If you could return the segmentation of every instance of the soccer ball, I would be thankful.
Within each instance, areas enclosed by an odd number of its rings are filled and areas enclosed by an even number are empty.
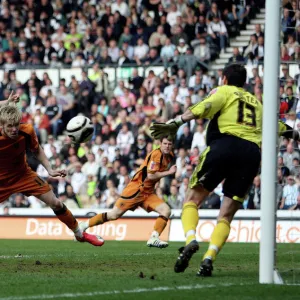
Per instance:
[[[67,135],[71,138],[72,142],[78,144],[86,142],[90,140],[93,134],[94,130],[93,124],[92,123],[90,119],[84,116],[76,116],[71,119],[68,123],[66,127]]]

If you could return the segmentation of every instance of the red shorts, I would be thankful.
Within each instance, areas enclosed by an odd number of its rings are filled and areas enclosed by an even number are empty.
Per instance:
[[[39,177],[36,172],[29,169],[24,174],[5,180],[1,180],[0,189],[0,203],[6,200],[13,194],[17,193],[21,193],[27,196],[38,196],[46,193],[50,191],[51,189],[48,183]]]
[[[139,187],[136,183],[132,182],[130,182],[127,187],[123,190],[122,194],[118,200],[116,201],[115,206],[124,211],[130,210],[134,210],[138,207],[142,207],[144,209],[148,212],[154,211],[156,207],[166,202],[164,202],[164,201],[155,194],[153,193],[148,193],[143,191],[139,191]]]

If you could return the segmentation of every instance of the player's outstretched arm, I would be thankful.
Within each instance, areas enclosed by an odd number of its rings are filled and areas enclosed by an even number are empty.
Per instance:
[[[44,166],[48,173],[51,177],[59,177],[57,176],[65,177],[67,174],[66,170],[54,170],[52,169],[47,157],[46,156],[44,151],[42,147],[39,145],[38,151],[36,153],[36,157],[40,163]]]
[[[220,110],[221,110],[224,105],[226,97],[226,90],[220,88],[219,90],[216,89],[211,92],[205,100],[199,102],[187,109],[185,113],[175,118],[170,120],[166,123],[154,123],[150,126],[150,130],[151,134],[154,139],[160,139],[166,136],[173,138],[176,136],[177,131],[180,126],[187,122],[197,118],[206,118],[210,119]]]
[[[177,169],[176,165],[172,165],[174,166],[171,166],[169,170],[161,172],[149,173],[148,174],[148,179],[155,181],[160,179],[169,175],[171,175],[175,174]]]
[[[7,100],[4,100],[0,101],[0,106],[5,105],[9,103],[15,103],[15,104],[19,102],[19,96],[18,94],[14,94],[14,92],[12,91],[9,96]]]
[[[194,114],[189,110],[188,109],[185,113],[173,119],[172,119],[165,123],[154,123],[150,126],[150,130],[151,134],[154,139],[160,139],[168,136],[172,141],[176,135],[177,131],[181,125],[195,118]]]

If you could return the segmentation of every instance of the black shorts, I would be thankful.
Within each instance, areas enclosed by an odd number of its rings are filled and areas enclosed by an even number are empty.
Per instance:
[[[199,159],[199,163],[196,168],[190,180],[189,187],[193,188],[201,184],[207,190],[212,191],[225,179],[223,190],[224,195],[235,200],[242,202],[260,168],[261,156],[260,148],[255,143],[233,136],[226,135],[226,136],[212,142],[209,146],[201,155]]]

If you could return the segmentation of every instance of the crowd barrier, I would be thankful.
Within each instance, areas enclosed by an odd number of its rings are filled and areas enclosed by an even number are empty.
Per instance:
[[[0,239],[44,239],[67,240],[73,238],[73,233],[63,224],[56,218],[51,209],[10,209],[10,215],[4,216],[1,208],[0,211]],[[88,232],[100,235],[107,240],[115,240],[120,241],[125,240],[146,241],[153,230],[153,227],[157,213],[147,213],[140,209],[133,212],[127,212],[121,219],[92,228]],[[231,242],[251,242],[255,243],[260,241],[260,211],[252,211],[239,211],[231,225],[231,231],[227,241]],[[278,243],[300,243],[300,211],[278,211],[277,216],[276,235]],[[196,230],[198,242],[208,241],[211,234],[216,224],[216,218],[219,210],[199,210],[200,220]],[[163,233],[161,239],[171,241],[184,241],[184,233],[182,227],[180,218],[181,210],[172,210],[171,219]],[[87,220],[87,216],[91,216],[96,213],[107,211],[108,210],[86,209],[78,209],[72,211],[79,221]]]
[[[79,82],[82,78],[82,68],[36,68],[34,69],[16,69],[16,79],[23,84],[29,79],[32,71],[35,71],[38,77],[38,78],[42,79],[44,73],[47,72],[52,82],[53,86],[58,87],[60,78],[65,78],[67,87],[71,82],[71,77],[74,76]],[[156,66],[137,66],[115,67],[104,67],[103,70],[108,75],[108,80],[112,86],[116,86],[119,81],[123,80],[127,81],[132,75],[132,70],[137,68],[140,76],[147,76],[150,70],[153,70],[157,76],[161,75],[165,67],[161,65],[160,66],[154,65]],[[294,75],[299,74],[299,65],[295,63],[291,63],[289,66],[289,73],[294,79]],[[252,67],[245,65],[248,77],[252,77]],[[260,76],[263,76],[263,65],[258,66]],[[2,81],[5,71],[0,69],[0,81]],[[92,68],[88,67],[87,70],[88,74],[93,73]],[[284,76],[280,67],[280,77]]]

